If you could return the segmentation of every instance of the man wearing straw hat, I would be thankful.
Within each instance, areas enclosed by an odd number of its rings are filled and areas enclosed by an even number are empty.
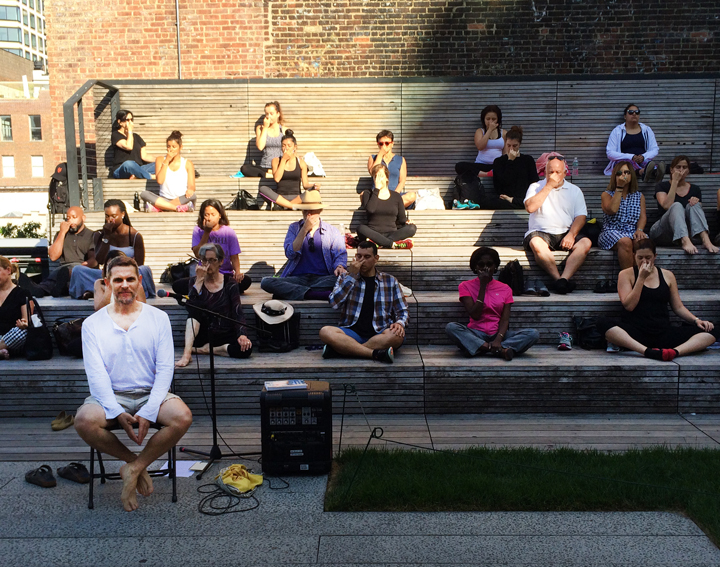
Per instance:
[[[302,196],[302,202],[293,207],[303,211],[303,219],[290,225],[284,243],[285,254],[288,260],[280,277],[264,277],[261,282],[261,288],[272,295],[276,299],[296,300],[309,299],[327,299],[339,275],[346,273],[347,255],[344,237],[334,226],[321,220],[320,215],[324,207],[319,190],[308,190]]]

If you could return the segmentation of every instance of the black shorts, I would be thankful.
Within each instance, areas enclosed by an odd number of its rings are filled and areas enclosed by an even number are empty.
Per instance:
[[[560,244],[569,231],[567,231],[561,234],[552,234],[540,231],[533,231],[526,236],[523,241],[523,248],[530,251],[530,240],[535,237],[538,237],[545,241],[551,251],[563,251]],[[581,229],[575,240],[575,244],[584,238],[590,238]]]
[[[633,325],[618,319],[599,317],[596,324],[597,330],[604,335],[612,327],[619,327],[626,331],[632,338],[646,347],[653,348],[667,349],[676,347],[683,344],[696,335],[705,332],[697,326],[684,323],[678,326],[672,326],[659,330],[655,330],[641,329]],[[718,332],[715,328],[711,333],[717,338]]]

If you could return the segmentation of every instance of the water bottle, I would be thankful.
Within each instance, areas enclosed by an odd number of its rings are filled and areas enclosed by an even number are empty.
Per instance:
[[[579,175],[579,161],[577,157],[576,156],[573,160],[572,165],[572,176],[576,176]]]

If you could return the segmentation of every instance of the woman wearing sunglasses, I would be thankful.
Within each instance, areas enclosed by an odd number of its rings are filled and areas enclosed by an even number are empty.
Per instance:
[[[615,127],[611,133],[606,148],[606,154],[610,162],[604,171],[605,175],[611,175],[614,168],[619,161],[629,161],[637,172],[637,176],[642,176],[645,182],[661,182],[665,172],[665,163],[653,161],[660,151],[653,132],[650,127],[640,122],[640,111],[637,105],[629,104],[623,112],[624,123]]]
[[[374,166],[380,164],[384,164],[387,168],[389,172],[388,188],[392,191],[397,191],[401,196],[406,209],[415,202],[416,196],[415,192],[405,192],[404,187],[407,176],[407,167],[405,159],[401,156],[393,153],[394,140],[394,136],[392,132],[388,130],[382,130],[377,134],[376,139],[378,147],[378,154],[371,155],[368,160],[368,174],[373,175],[372,171]]]
[[[145,142],[139,135],[134,133],[134,114],[128,110],[121,110],[117,112],[111,137],[111,143],[114,149],[114,156],[111,176],[117,179],[133,179],[137,178],[150,179],[155,174],[156,166],[155,158],[149,152]]]
[[[491,354],[510,362],[514,355],[523,353],[539,340],[539,332],[534,329],[509,330],[511,305],[514,301],[510,287],[492,278],[499,267],[501,258],[496,250],[486,247],[481,247],[474,251],[470,259],[470,269],[478,277],[460,284],[459,289],[460,300],[469,315],[469,322],[467,326],[453,322],[446,325],[446,333],[453,343],[457,345],[464,354],[471,356]]]
[[[638,189],[638,184],[633,165],[628,161],[620,161],[613,169],[612,176],[607,188],[601,196],[601,202],[604,215],[603,227],[598,240],[598,244],[601,249],[617,251],[620,268],[622,270],[632,267],[634,259],[633,242],[647,238],[644,229],[647,221],[644,195]]]
[[[252,344],[246,335],[245,320],[242,309],[238,287],[232,275],[220,273],[220,267],[226,255],[221,245],[213,243],[205,243],[198,250],[199,263],[196,270],[196,277],[192,278],[187,306],[189,316],[186,325],[184,353],[175,366],[180,367],[188,366],[192,359],[192,353],[201,354],[209,354],[211,347],[216,355],[238,358],[248,358],[252,352]],[[213,317],[194,306],[224,315],[234,321]],[[212,337],[208,332],[208,328],[212,323],[213,329]]]

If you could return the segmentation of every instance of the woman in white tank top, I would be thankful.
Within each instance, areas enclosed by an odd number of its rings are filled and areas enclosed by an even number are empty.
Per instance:
[[[195,170],[191,161],[181,157],[182,135],[179,131],[173,131],[167,139],[167,155],[156,159],[156,180],[160,186],[159,195],[151,191],[144,191],[140,196],[145,202],[145,208],[146,212],[170,211],[175,212],[193,212],[196,200],[195,189]]]
[[[485,177],[492,169],[494,160],[503,155],[505,143],[506,131],[502,129],[502,113],[499,107],[495,105],[488,105],[481,111],[481,119],[482,127],[477,129],[474,136],[474,140],[478,153],[474,163],[470,162],[458,162],[455,167],[458,175]]]

